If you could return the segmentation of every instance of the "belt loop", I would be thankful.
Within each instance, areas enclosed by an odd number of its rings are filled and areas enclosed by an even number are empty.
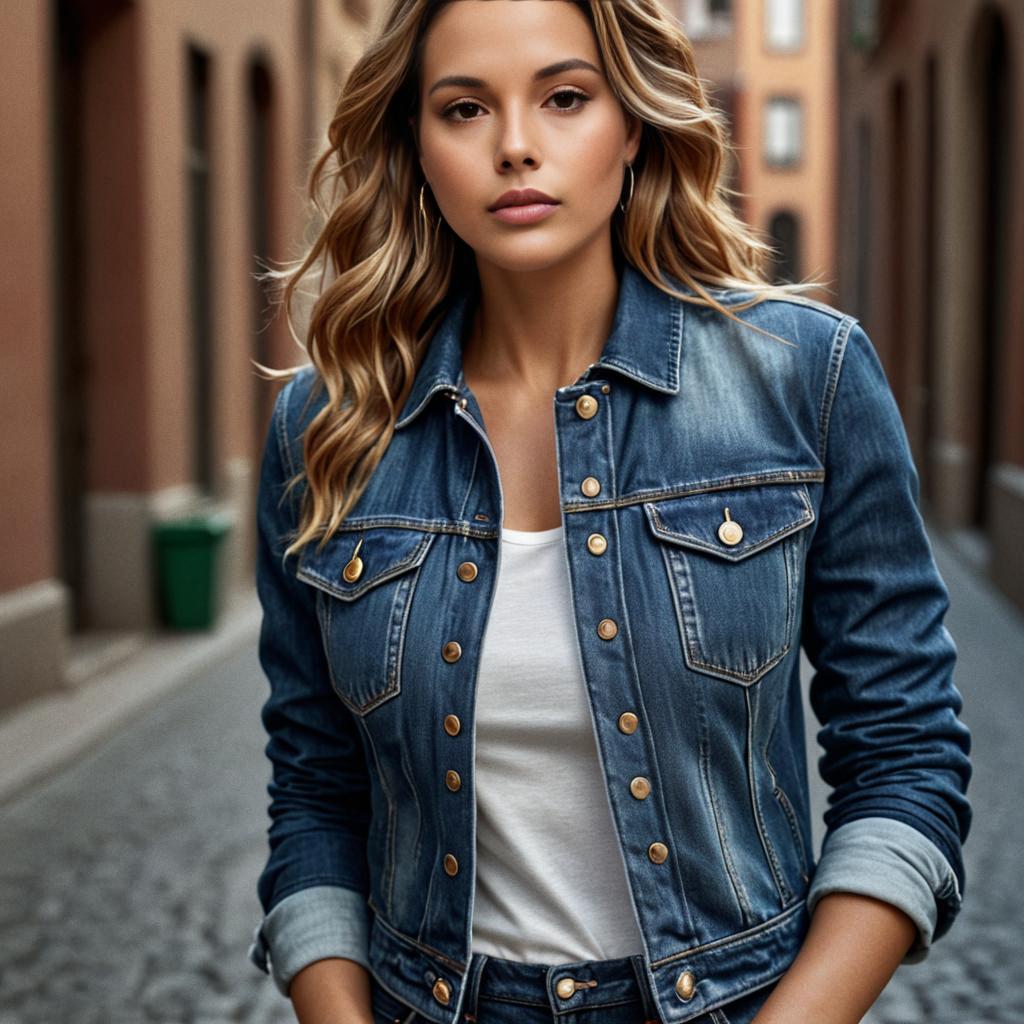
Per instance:
[[[477,953],[472,955],[469,969],[467,973],[463,1019],[468,1024],[472,1024],[477,1021],[479,1012],[478,1001],[480,982],[484,966],[489,958],[487,954]]]
[[[655,1021],[660,1021],[659,1012],[652,995],[648,979],[643,955],[630,955],[630,960],[639,985],[646,1020]]]

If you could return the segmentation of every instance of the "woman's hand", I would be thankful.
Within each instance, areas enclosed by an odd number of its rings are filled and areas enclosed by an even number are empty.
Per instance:
[[[890,903],[855,893],[833,892],[822,897],[816,905],[808,933],[796,959],[759,1011],[752,1024],[790,1024],[811,1020],[817,1024],[858,1024],[888,983],[917,936],[917,928],[909,916]]]
[[[289,993],[299,1024],[373,1024],[370,973],[360,964],[350,959],[333,957],[315,961],[297,973],[289,986]]]

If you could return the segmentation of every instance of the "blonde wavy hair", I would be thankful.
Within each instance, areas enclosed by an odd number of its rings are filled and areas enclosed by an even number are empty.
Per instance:
[[[306,191],[320,230],[302,258],[257,276],[269,283],[272,302],[283,306],[291,335],[307,353],[329,398],[304,433],[304,468],[289,481],[286,491],[306,480],[299,524],[285,558],[317,538],[326,545],[358,499],[387,448],[424,351],[445,310],[451,286],[476,274],[472,250],[448,227],[432,201],[430,229],[422,220],[418,199],[423,178],[408,118],[417,116],[423,43],[431,21],[451,0],[391,0],[379,32],[354,65],[340,93],[327,133],[328,144],[312,166]],[[634,163],[635,187],[624,214],[617,208],[612,217],[613,240],[622,256],[655,285],[680,300],[709,307],[747,327],[768,334],[734,315],[761,301],[823,286],[821,281],[772,284],[765,271],[776,250],[736,216],[727,197],[738,194],[722,180],[730,147],[723,115],[711,103],[696,69],[692,45],[677,21],[657,0],[569,0],[582,10],[593,29],[609,84],[625,111],[643,121],[641,144]],[[307,300],[306,343],[299,341],[292,314],[296,297]],[[726,307],[707,288],[752,291],[753,298]],[[255,363],[266,380],[290,380],[307,364],[277,370]],[[663,282],[664,271],[696,293],[678,292]],[[313,292],[301,286],[310,275],[320,280]]]

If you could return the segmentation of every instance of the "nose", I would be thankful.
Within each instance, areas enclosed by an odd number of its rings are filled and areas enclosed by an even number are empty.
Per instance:
[[[502,171],[521,166],[536,167],[539,163],[537,147],[532,137],[528,116],[521,106],[511,103],[500,122],[499,136],[495,151],[496,170]]]

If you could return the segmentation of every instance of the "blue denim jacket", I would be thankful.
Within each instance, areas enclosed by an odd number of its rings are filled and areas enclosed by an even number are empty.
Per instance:
[[[857,319],[805,298],[770,299],[737,315],[790,341],[783,345],[709,310],[668,296],[628,263],[621,270],[616,316],[601,358],[552,397],[564,541],[579,648],[600,758],[652,989],[664,1022],[689,1021],[781,977],[801,947],[814,905],[827,891],[853,891],[890,901],[912,915],[919,937],[906,962],[918,962],[959,913],[964,883],[962,845],[969,828],[970,738],[952,676],[957,648],[942,621],[949,602],[918,509],[918,480],[902,421],[875,350]],[[450,293],[385,455],[352,513],[324,549],[281,558],[298,516],[300,489],[282,500],[284,482],[303,465],[302,431],[326,397],[307,367],[278,396],[260,470],[257,588],[265,612],[258,651],[271,688],[262,712],[271,763],[269,857],[257,887],[264,914],[248,954],[285,992],[296,971],[322,956],[344,956],[360,962],[428,1021],[459,1021],[470,950],[475,864],[474,686],[500,555],[503,495],[480,409],[461,372],[461,346],[477,294],[475,283]],[[817,766],[832,791],[820,861],[812,846],[799,664],[801,645],[815,670],[809,692],[824,753]],[[628,783],[639,774],[652,783],[647,799],[634,798]],[[451,768],[463,779],[455,793],[444,784]],[[724,303],[751,297],[721,288]],[[362,572],[350,571],[359,544]]]

